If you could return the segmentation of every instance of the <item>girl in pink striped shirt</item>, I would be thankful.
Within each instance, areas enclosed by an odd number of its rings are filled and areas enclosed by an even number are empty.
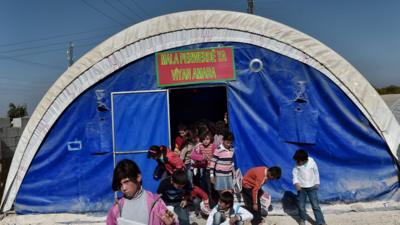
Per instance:
[[[233,134],[229,132],[225,132],[222,144],[214,151],[213,157],[209,165],[211,182],[214,183],[215,190],[220,191],[229,190],[233,190],[234,161],[234,150],[232,147],[232,143],[234,139]]]

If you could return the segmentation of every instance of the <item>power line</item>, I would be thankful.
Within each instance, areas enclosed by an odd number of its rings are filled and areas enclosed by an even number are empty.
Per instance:
[[[0,51],[0,54],[8,53],[13,52],[21,51],[26,50],[30,50],[40,48],[40,49],[52,46],[56,46],[61,44],[64,45],[66,44],[66,41],[59,41],[61,42],[56,42],[47,44],[34,46],[22,48],[13,49],[5,51]],[[96,38],[100,36],[98,35],[94,36],[92,36],[84,38],[76,39],[71,39],[68,41],[74,41],[74,42],[87,40],[91,40],[94,38]]]
[[[65,50],[65,46],[62,47],[49,49],[41,51],[32,52],[23,54],[16,55],[10,56],[13,57],[21,57],[25,56],[34,55],[50,52],[60,50]],[[75,48],[80,47],[84,47],[97,44],[98,43],[100,42],[90,42],[90,43],[78,45],[75,45]]]
[[[50,86],[48,85],[43,85],[43,81],[41,79],[36,82],[37,83],[30,81],[27,83],[28,82],[14,81],[2,81],[2,83],[0,85],[1,89],[8,89],[6,88],[15,89],[16,87],[28,89],[44,88]]]
[[[127,8],[131,11],[134,12],[135,10],[131,8],[128,4],[126,4],[121,0],[116,0],[120,2],[120,4],[126,8]],[[140,19],[144,20],[144,17],[141,16],[137,14],[133,14]]]
[[[68,34],[63,34],[51,36],[41,38],[37,39],[23,41],[11,43],[4,44],[0,44],[0,47],[6,46],[6,47],[28,43],[37,42],[53,39],[57,39],[61,37],[66,37],[75,35],[82,34],[90,33],[96,31],[104,30],[116,27],[117,26],[109,26],[107,27],[94,29],[89,31],[79,32],[72,33]]]
[[[107,5],[108,5],[116,11],[130,20],[134,20],[134,19],[127,15],[122,11],[118,9],[118,8],[114,6],[109,2],[106,0],[104,0]]]
[[[52,69],[58,70],[62,69],[66,69],[64,67],[51,65],[40,63],[38,63],[26,60],[14,58],[9,56],[0,55],[0,59],[15,61],[37,66],[46,67]]]
[[[124,25],[115,19],[107,15],[103,12],[91,5],[87,2],[84,0],[81,1],[89,7],[93,9],[104,16],[118,24],[122,26],[124,26]]]
[[[131,3],[132,1],[134,5],[139,8],[139,10],[143,13],[148,17],[152,17],[146,12],[146,10],[139,5],[135,0],[131,0]]]

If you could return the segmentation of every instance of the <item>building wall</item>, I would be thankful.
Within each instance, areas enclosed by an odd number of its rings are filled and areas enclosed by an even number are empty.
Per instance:
[[[15,118],[12,123],[8,118],[0,118],[0,199],[2,198],[3,192],[4,187],[8,173],[9,168],[11,164],[12,159],[19,140],[26,125],[29,118],[26,117],[22,118]]]

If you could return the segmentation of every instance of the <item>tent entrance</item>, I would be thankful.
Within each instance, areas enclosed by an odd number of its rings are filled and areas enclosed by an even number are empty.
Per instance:
[[[210,122],[213,124],[218,121],[222,121],[227,110],[227,91],[225,86],[211,86],[206,87],[201,87],[179,88],[169,90],[170,121],[170,130],[172,139],[170,143],[174,143],[174,139],[178,134],[178,124],[184,124],[189,128],[193,127],[197,123],[203,121]]]
[[[169,146],[169,137],[168,90],[152,90],[148,91],[116,92],[111,94],[112,108],[112,128],[113,150],[114,168],[118,161],[126,158],[133,160],[138,164],[142,171],[144,187],[149,190],[154,191],[157,186],[157,182],[153,178],[153,172],[156,165],[155,160],[147,160],[147,150],[149,146],[156,144]]]

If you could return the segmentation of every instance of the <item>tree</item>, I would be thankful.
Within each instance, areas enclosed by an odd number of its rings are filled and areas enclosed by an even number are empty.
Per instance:
[[[26,104],[21,105],[17,105],[17,106],[13,103],[9,103],[9,109],[7,113],[11,121],[13,118],[17,118],[26,116],[28,115],[27,111],[27,107]]]
[[[377,90],[380,95],[389,94],[400,94],[400,86],[391,85],[386,87],[381,88],[377,88]]]

